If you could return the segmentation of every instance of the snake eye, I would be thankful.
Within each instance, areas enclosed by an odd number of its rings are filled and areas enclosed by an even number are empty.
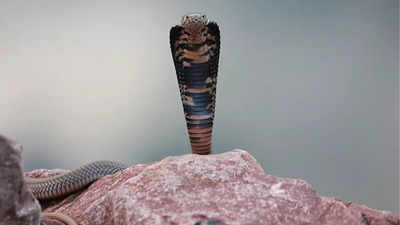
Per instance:
[[[189,17],[186,15],[184,15],[181,20],[181,23],[182,25],[186,23]]]
[[[201,16],[201,20],[203,24],[207,24],[208,22],[207,17],[205,14]]]

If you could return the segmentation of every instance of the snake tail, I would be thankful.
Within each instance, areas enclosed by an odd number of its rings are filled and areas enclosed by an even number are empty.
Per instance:
[[[78,225],[72,218],[64,214],[60,213],[43,213],[42,212],[41,217],[50,219],[58,221],[64,223],[62,224],[71,225]]]
[[[215,114],[216,90],[220,47],[220,33],[218,25],[213,22],[209,22],[205,15],[197,13],[184,15],[180,24],[171,28],[170,33],[170,44],[172,56],[174,63],[186,122],[191,145],[192,153],[205,155],[210,154],[212,150],[211,143],[213,126],[213,122]]]
[[[66,173],[50,177],[44,178],[33,178],[25,176],[25,180],[34,197],[40,200],[44,200],[62,197],[77,191],[85,187],[94,181],[104,176],[113,174],[124,169],[128,167],[121,163],[112,161],[97,161],[85,165],[79,168]]]

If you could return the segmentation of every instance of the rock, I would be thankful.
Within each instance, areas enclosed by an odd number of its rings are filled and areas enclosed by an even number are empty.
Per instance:
[[[0,134],[0,210],[0,225],[39,225],[40,212],[41,210],[39,203],[34,199],[23,180],[23,171],[21,165],[21,156],[22,146],[16,142],[8,139]]]
[[[285,224],[298,225],[302,224],[363,225],[399,225],[399,216],[383,211],[372,210],[367,207],[317,195],[308,183],[299,179],[291,179],[276,177],[265,173],[262,168],[252,156],[243,150],[235,150],[224,154],[200,156],[191,154],[175,157],[168,157],[161,161],[146,165],[141,164],[133,166],[121,172],[104,177],[92,184],[85,190],[53,203],[49,206],[45,206],[45,212],[57,212],[65,214],[73,218],[81,225],[119,225],[130,224],[140,225],[151,224],[168,225],[242,225]],[[49,175],[54,172],[41,170],[30,173],[38,176],[42,174]]]

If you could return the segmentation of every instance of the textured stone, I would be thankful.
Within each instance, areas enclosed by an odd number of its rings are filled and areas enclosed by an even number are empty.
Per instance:
[[[16,142],[8,139],[0,134],[0,225],[39,225],[40,211],[41,209],[39,203],[34,198],[29,191],[23,180],[23,171],[21,167],[21,156],[22,146]]]
[[[121,225],[128,224],[143,225],[147,224],[194,225],[230,225],[285,224],[298,225],[302,224],[351,225],[390,225],[399,224],[399,216],[383,211],[372,210],[364,206],[345,202],[331,198],[318,196],[308,183],[299,179],[291,179],[276,177],[265,173],[261,167],[251,155],[241,150],[235,150],[224,154],[203,156],[197,155],[187,155],[175,157],[168,157],[161,161],[146,165],[135,165],[121,172],[107,176],[95,182],[82,192],[74,194],[44,207],[46,212],[58,212],[68,215],[73,218],[81,225]],[[53,171],[38,170],[30,174],[49,176]]]

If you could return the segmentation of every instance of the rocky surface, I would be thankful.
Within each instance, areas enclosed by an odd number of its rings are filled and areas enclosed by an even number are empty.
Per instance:
[[[23,171],[21,167],[21,156],[22,146],[16,142],[0,135],[0,225],[39,225],[40,207],[39,203],[34,198],[29,191],[23,180]]]
[[[168,157],[159,162],[146,165],[135,165],[119,173],[105,177],[95,182],[86,189],[62,199],[41,203],[46,212],[57,212],[70,216],[81,225],[120,225],[129,224],[142,225],[146,224],[195,225],[220,225],[303,224],[317,224],[336,225],[340,224],[359,225],[400,225],[400,217],[389,212],[370,209],[365,206],[320,196],[304,180],[281,178],[266,174],[253,157],[243,150],[235,150],[224,154],[203,156],[191,154],[177,157]],[[39,225],[40,206],[27,189],[23,181],[23,174],[21,166],[21,145],[0,135],[0,225]],[[33,171],[27,174],[34,177],[44,177],[66,172],[62,170],[42,170]],[[43,218],[40,225],[63,225],[57,221]]]
[[[65,214],[73,218],[81,225],[121,225],[128,224],[143,225],[147,224],[180,225],[236,225],[289,224],[293,225],[316,224],[337,225],[341,224],[356,225],[399,225],[400,217],[389,212],[373,210],[361,205],[349,203],[331,198],[319,196],[304,180],[281,178],[266,174],[254,158],[246,152],[241,150],[235,150],[224,154],[203,156],[195,155],[187,155],[175,157],[168,157],[159,162],[146,165],[135,165],[119,173],[105,177],[95,182],[82,192],[74,194],[64,199],[47,203],[43,206],[47,212],[57,212]],[[32,176],[48,176],[60,171],[37,170],[28,174]]]

